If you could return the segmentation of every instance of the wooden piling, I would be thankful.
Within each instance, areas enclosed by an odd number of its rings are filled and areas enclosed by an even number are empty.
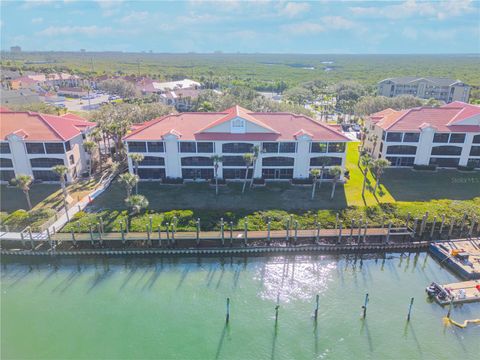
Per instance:
[[[339,223],[338,239],[338,243],[341,244],[342,240],[342,235],[343,223],[341,220]]]
[[[414,299],[412,296],[410,303],[407,317],[407,321],[410,321],[411,313],[414,300]]]
[[[248,244],[248,221],[247,217],[245,217],[244,222],[244,242],[245,248]]]
[[[71,236],[73,244],[76,245],[76,240],[73,228],[71,230]]]
[[[294,245],[298,244],[297,243],[298,235],[298,222],[299,221],[295,220],[294,236]]]
[[[286,224],[286,240],[287,244],[289,242],[289,238],[290,224],[290,219],[287,219]]]
[[[364,304],[362,307],[363,311],[363,318],[367,317],[366,316],[367,311],[367,307],[369,300],[369,294],[367,293],[365,297]]]
[[[337,211],[335,218],[335,230],[336,230],[338,229],[339,215]]]
[[[442,214],[442,218],[440,219],[442,219],[441,224],[439,231],[439,236],[441,239],[441,237],[443,230],[445,222],[445,214]]]
[[[361,240],[361,236],[363,225],[363,223],[361,219],[358,226],[358,233],[357,244],[360,244]]]
[[[230,237],[229,235],[230,241],[230,247],[232,247],[233,241],[233,221],[230,221],[229,223],[230,227],[229,231],[230,233]]]
[[[425,226],[426,222],[426,214],[422,217],[422,221],[421,223],[419,232],[419,236],[422,236]]]
[[[151,241],[150,230],[149,225],[146,225],[147,241],[149,246],[151,246]]]
[[[89,224],[89,230],[90,234],[91,244],[94,245],[94,239],[92,225],[93,224]]]
[[[353,234],[355,223],[355,219],[352,219],[351,222],[351,226],[349,240],[352,241],[353,239]]]
[[[174,218],[174,222],[171,223],[171,234],[172,246],[175,246],[176,244],[175,236],[176,230],[175,226],[176,222],[175,221],[175,216]]]
[[[159,247],[162,247],[161,229],[161,225],[159,223],[158,228],[158,235]]]
[[[221,242],[223,248],[225,244],[224,231],[224,221],[222,217],[220,220],[221,236]]]
[[[386,219],[385,215],[382,215],[382,217],[381,228],[384,229],[385,225],[385,219]]]
[[[413,226],[412,231],[412,237],[415,237],[418,223],[418,219],[419,218],[415,217]]]
[[[476,220],[474,219],[472,219],[470,227],[468,232],[468,236],[471,238],[473,234],[473,230],[475,226],[476,222]]]
[[[393,221],[389,221],[387,235],[386,239],[386,243],[388,244],[390,239],[391,234],[392,222]]]
[[[319,296],[317,293],[316,298],[316,304],[314,312],[314,319],[316,322],[318,317],[319,301]]]
[[[449,239],[452,235],[455,223],[455,220],[453,219],[452,218],[448,234],[448,237]]]
[[[409,222],[411,217],[411,213],[409,212],[408,212],[406,221],[406,225],[405,225],[408,230]]]
[[[363,238],[363,243],[366,243],[366,238],[368,227],[368,221],[365,221],[364,231]]]
[[[196,245],[199,246],[200,242],[200,218],[197,218],[196,223]]]
[[[462,234],[464,230],[464,228],[466,221],[467,215],[465,211],[464,214],[463,213],[460,229],[460,234]]]
[[[434,233],[436,224],[436,216],[434,216],[431,230],[430,234],[430,238],[433,238]]]
[[[20,232],[21,242],[22,242],[22,246],[25,246],[25,241],[23,232],[24,231]]]
[[[268,219],[267,226],[267,243],[269,246],[271,239],[271,224],[270,219]]]
[[[170,245],[170,239],[169,226],[169,222],[166,222],[165,227],[166,225],[166,230],[167,244],[168,248]],[[198,233],[197,231],[197,247],[199,243]]]
[[[275,324],[279,323],[278,322],[278,314],[280,305],[277,304],[275,307]]]
[[[101,215],[99,218],[100,230],[100,231],[103,235],[104,231],[104,228],[103,219]]]
[[[226,300],[226,321],[227,325],[229,323],[230,313],[230,300],[228,297]]]
[[[121,221],[120,224],[120,228],[121,234],[122,244],[125,244],[125,237],[123,225],[123,221]]]
[[[97,231],[99,236],[100,244],[103,244],[102,234],[101,232],[101,228],[99,223],[97,223]]]
[[[316,242],[319,243],[320,239],[320,234],[321,226],[320,222],[317,222],[316,233]]]

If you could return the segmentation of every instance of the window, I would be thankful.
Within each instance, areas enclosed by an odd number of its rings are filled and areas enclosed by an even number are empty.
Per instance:
[[[470,154],[468,155],[473,156],[480,156],[480,146],[472,146],[470,150]]]
[[[294,166],[294,158],[284,157],[268,157],[262,159],[262,165],[265,166]]]
[[[0,167],[5,168],[13,168],[13,164],[11,159],[5,158],[0,158]]]
[[[50,168],[56,165],[64,165],[64,163],[63,159],[51,158],[37,158],[33,159],[30,159],[31,167],[34,168]]]
[[[0,170],[0,181],[9,181],[14,178],[15,178],[15,172],[12,170]]]
[[[459,163],[459,158],[443,158],[431,157],[430,160],[429,164],[432,165],[436,165],[440,167],[457,167]]]
[[[165,164],[164,158],[163,157],[145,156],[143,160],[139,163],[139,166],[164,166]]]
[[[33,170],[33,176],[35,180],[48,181],[59,181],[59,177],[58,174],[54,173],[53,171],[47,170]]]
[[[253,148],[253,144],[247,143],[226,143],[222,145],[222,152],[225,153],[251,153]]]
[[[480,159],[473,159],[473,158],[468,160],[467,166],[470,166],[476,168],[480,168]]]
[[[296,143],[294,142],[281,142],[279,146],[279,152],[282,153],[295,153],[296,151]]]
[[[44,144],[42,143],[26,143],[26,147],[28,155],[29,154],[43,154],[45,153]]]
[[[261,145],[263,145],[263,151],[266,153],[278,153],[279,145],[279,143],[275,142],[265,142]]]
[[[146,143],[144,142],[128,142],[128,151],[131,153],[145,153],[146,151]]]
[[[243,166],[245,165],[245,161],[243,158],[243,156],[223,156],[223,160],[222,163],[224,167],[227,166]]]
[[[11,153],[11,152],[10,148],[9,143],[5,142],[0,142],[0,153],[3,154],[7,154]]]
[[[180,142],[180,152],[183,153],[196,153],[196,146],[195,142]]]
[[[326,153],[327,151],[327,143],[321,142],[314,142],[312,143],[311,144],[311,153]]]
[[[464,143],[466,134],[451,134],[450,137],[450,143]]]
[[[148,152],[158,152],[163,153],[164,151],[164,143],[162,142],[147,142]]]
[[[332,166],[341,165],[342,163],[342,158],[338,157],[334,157],[324,156],[322,157],[314,157],[310,159],[310,166],[318,166],[316,167],[323,166]]]
[[[386,141],[393,142],[400,142],[402,141],[402,137],[403,133],[392,132],[388,132],[390,133],[387,133]]]
[[[476,135],[473,137],[473,141],[472,142],[476,144],[479,144],[480,142],[480,135]]]
[[[73,156],[73,154],[69,156],[69,160],[70,164],[71,165],[75,164],[74,154]]]
[[[408,166],[412,166],[414,165],[415,157],[386,157],[386,158],[389,162],[390,160],[391,166],[398,167]]]
[[[47,154],[61,154],[65,153],[64,143],[45,143],[45,149]]]
[[[345,143],[328,143],[328,152],[331,153],[341,153],[345,152]]]
[[[245,131],[245,122],[243,119],[237,118],[238,119],[233,119],[231,122],[231,132],[234,133],[244,133]]]
[[[65,142],[65,147],[66,151],[70,151],[71,150],[71,146],[70,141],[66,141],[68,142]]]
[[[293,169],[262,169],[262,178],[267,179],[292,179],[293,177]]]
[[[181,159],[181,165],[184,166],[213,166],[213,160],[208,157],[185,157]]]
[[[434,146],[436,147],[432,147],[431,155],[460,155],[462,151],[462,148],[458,146]]]
[[[382,140],[385,140],[386,136],[386,132],[384,131],[382,131]]]
[[[197,142],[197,152],[200,153],[213,153],[214,151],[214,146],[213,142]]]
[[[214,178],[214,173],[213,169],[209,168],[183,168],[182,171],[182,177],[185,179],[210,179]]]
[[[387,147],[387,154],[398,154],[402,155],[404,154],[411,155],[416,154],[417,148],[416,146],[404,145],[392,145]]]
[[[433,142],[436,143],[448,143],[449,135],[448,133],[435,133],[434,136]]]
[[[140,179],[157,180],[165,178],[165,169],[161,168],[139,168],[138,171],[138,175]]]
[[[419,142],[420,133],[405,133],[403,138],[403,142]]]
[[[233,168],[235,169],[229,168],[231,169],[223,169],[223,178],[226,179],[244,179],[245,177],[245,173],[246,169],[244,168]],[[248,178],[251,178],[253,174],[253,170],[251,167],[248,172]]]

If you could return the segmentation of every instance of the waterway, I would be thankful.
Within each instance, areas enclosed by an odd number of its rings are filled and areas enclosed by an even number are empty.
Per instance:
[[[392,254],[373,256],[298,256],[213,258],[103,258],[3,260],[1,278],[1,359],[300,359],[477,359],[480,352],[480,325],[463,329],[444,325],[442,318],[448,310],[426,300],[424,289],[431,281],[450,283],[457,279],[426,254]],[[456,321],[480,317],[480,303],[454,307],[452,316]],[[317,324],[312,317],[316,293],[321,297]],[[365,321],[361,319],[361,308],[366,292],[370,297]],[[226,297],[231,299],[230,325],[225,325]],[[411,321],[407,323],[406,317],[411,296],[415,298]],[[275,304],[280,303],[278,322],[275,326]]]

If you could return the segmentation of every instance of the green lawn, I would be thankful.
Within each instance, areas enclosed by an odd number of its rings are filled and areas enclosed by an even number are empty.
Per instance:
[[[8,187],[5,185],[0,185],[0,208],[2,212],[11,212],[19,209],[23,209],[28,210],[28,205],[24,193],[20,189],[12,187]],[[31,202],[34,207],[48,197],[59,190],[59,185],[55,184],[35,184],[31,186],[30,194]]]

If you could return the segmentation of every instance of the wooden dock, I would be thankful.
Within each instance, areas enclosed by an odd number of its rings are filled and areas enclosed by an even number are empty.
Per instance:
[[[453,304],[460,304],[467,303],[476,302],[480,301],[480,280],[469,280],[471,281],[458,282],[444,285],[440,285],[449,295],[450,299],[441,300],[436,297],[435,296],[435,300],[441,305],[448,305],[452,301]]]

